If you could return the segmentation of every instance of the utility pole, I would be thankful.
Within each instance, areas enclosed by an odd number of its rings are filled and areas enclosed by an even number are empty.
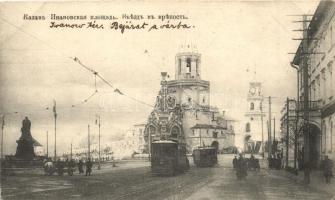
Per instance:
[[[71,147],[70,154],[70,161],[72,161],[72,139],[71,141],[71,145],[70,149]]]
[[[262,107],[263,103],[263,99],[261,102],[260,110],[261,108],[261,125],[262,139],[262,157],[264,160],[264,152],[265,154],[264,149],[265,151],[264,144],[264,139],[263,124],[263,105]]]
[[[310,132],[309,127],[309,85],[308,81],[309,77],[308,66],[308,55],[304,52],[308,52],[308,29],[307,24],[308,20],[306,15],[303,15],[303,28],[302,49],[302,54],[303,52],[302,58],[303,66],[302,64],[303,76],[303,87],[304,95],[303,99],[304,105],[304,112],[303,116],[304,122],[304,179],[306,184],[310,184],[310,148],[309,144],[310,140],[309,136]]]
[[[90,159],[90,125],[88,125],[88,159]]]
[[[266,122],[267,128],[268,138],[268,142],[267,147],[268,145],[268,158],[270,158],[270,137],[269,124],[268,119]]]
[[[56,130],[57,125],[56,127],[57,117],[56,106],[56,102],[54,99],[54,105],[53,109],[54,115],[54,159],[56,162],[57,158],[57,148],[56,144],[57,146],[56,139],[56,132],[57,128]]]
[[[272,147],[271,142],[272,144],[271,131],[271,96],[267,97],[269,98],[269,113],[268,128],[269,135],[268,142],[268,157],[270,157],[270,155],[272,152]]]
[[[297,70],[297,95],[295,105],[295,127],[294,144],[294,168],[297,172],[297,159],[298,141],[298,135],[299,131],[298,131],[299,113],[300,106],[299,93],[300,88],[299,81],[299,66],[294,65],[292,61],[291,63],[291,66]]]
[[[47,159],[49,157],[48,148],[48,130],[47,133]]]
[[[274,137],[273,141],[277,140],[276,139],[276,128],[275,130],[276,126],[275,128],[276,123],[275,120],[275,116],[273,119],[274,127],[274,131],[273,129],[274,133]]]
[[[100,146],[100,137],[101,139],[100,130],[101,125],[100,120],[100,115],[98,115],[98,125],[99,129],[98,134],[98,152],[99,156],[98,154],[99,158],[98,169],[99,171],[101,168],[101,161]]]
[[[148,141],[149,139],[148,149],[149,153],[148,151],[149,155],[149,161],[151,161],[151,139],[152,141],[151,134],[150,127],[149,125],[148,132],[148,138],[149,136]]]
[[[289,155],[289,98],[287,98],[286,107],[287,110],[285,111],[287,112],[286,115],[286,167],[288,167]]]
[[[4,157],[3,156],[3,149],[4,141],[3,143],[4,137],[4,133],[5,119],[5,115],[3,115],[2,118],[2,122],[1,131],[2,129],[1,136],[1,161]]]
[[[201,127],[199,130],[199,148],[201,145],[201,139],[202,141],[201,134]]]
[[[275,116],[273,119],[273,128],[274,126],[273,131],[274,134],[273,139],[273,145],[272,149],[273,153],[275,153],[277,149],[276,140],[276,132],[275,134],[276,130],[276,126],[275,128],[276,123],[275,120]]]

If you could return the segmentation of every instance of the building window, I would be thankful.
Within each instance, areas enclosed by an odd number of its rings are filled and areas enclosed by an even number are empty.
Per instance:
[[[192,133],[193,137],[195,134],[195,130],[193,128]]]
[[[330,30],[330,34],[329,32],[330,36],[330,48],[331,48],[334,42],[333,39],[334,39],[333,36],[333,30],[331,25]]]
[[[326,86],[327,88],[327,83],[325,69],[322,69],[321,73],[322,83],[321,81],[322,95],[322,99],[325,100],[327,96],[327,91]]]
[[[217,138],[218,132],[214,131],[213,132],[213,138]]]
[[[171,131],[171,137],[176,138],[178,138],[179,134],[180,136],[180,131],[179,127],[175,126],[174,126]]]
[[[222,130],[221,132],[221,136],[225,135],[224,134]]]
[[[209,134],[209,130],[207,128],[206,132],[208,136]]]
[[[191,73],[191,58],[187,58],[186,61],[186,63],[187,73]]]
[[[327,150],[326,143],[327,145],[327,140],[326,136],[327,138],[326,131],[326,126],[325,121],[322,121],[322,131],[321,129],[322,133],[322,151],[324,154]]]
[[[254,110],[254,103],[252,101],[250,104],[250,110]]]
[[[181,58],[179,58],[178,61],[178,69],[180,75],[181,73]]]
[[[328,80],[329,78],[328,82],[329,86],[328,85],[329,89],[329,97],[332,97],[333,93],[333,87],[335,80],[333,80],[333,74],[332,69],[333,71],[332,67],[333,68],[332,64],[333,66],[333,62],[330,62],[328,65],[328,72],[329,76]]]
[[[316,96],[317,100],[321,99],[321,88],[320,77],[319,74],[316,78],[316,89],[317,93]]]
[[[332,138],[333,134],[333,123],[334,122],[330,121],[330,152],[333,152],[333,136]]]
[[[249,121],[246,125],[246,132],[250,132],[250,128],[251,130],[250,125]]]
[[[312,89],[312,95],[311,93],[312,99],[314,102],[316,99],[316,92],[315,81],[313,80],[311,85]]]

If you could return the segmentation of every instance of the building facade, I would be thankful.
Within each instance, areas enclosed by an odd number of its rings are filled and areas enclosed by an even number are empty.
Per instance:
[[[300,120],[299,124],[303,124],[301,121],[303,110],[304,86],[303,71],[304,63],[307,63],[308,71],[309,107],[309,122],[310,144],[310,159],[313,160],[320,161],[323,155],[327,155],[334,159],[335,159],[335,133],[334,129],[335,119],[335,80],[334,76],[335,68],[334,64],[335,52],[335,16],[335,3],[332,1],[321,1],[316,10],[307,29],[306,33],[307,47],[303,48],[305,43],[301,42],[293,61],[294,65],[298,66],[299,80],[299,100],[297,104]],[[300,141],[299,146],[298,153],[303,151],[303,145]],[[301,133],[297,133],[300,135],[300,140],[303,141]]]
[[[206,145],[212,145],[216,147],[220,150],[234,145],[234,137],[233,120],[227,120],[223,113],[218,111],[218,109],[210,106],[210,82],[201,79],[201,55],[193,52],[185,52],[177,54],[175,60],[176,64],[175,69],[175,80],[166,81],[167,74],[162,71],[161,89],[157,98],[155,108],[149,117],[146,129],[146,134],[150,137],[149,141],[157,140],[163,138],[177,139],[180,142],[185,142],[189,153],[196,147]]]

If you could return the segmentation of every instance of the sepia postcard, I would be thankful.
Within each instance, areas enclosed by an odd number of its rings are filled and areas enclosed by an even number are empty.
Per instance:
[[[335,149],[335,1],[317,0],[255,0],[159,1],[144,0],[114,1],[0,1],[0,80],[1,174],[0,199],[31,200],[39,199],[108,199],[147,200],[151,199],[186,200],[282,200],[286,199],[315,200],[335,199],[334,167]]]

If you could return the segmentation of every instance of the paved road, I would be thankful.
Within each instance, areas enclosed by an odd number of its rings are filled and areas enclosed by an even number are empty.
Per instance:
[[[128,163],[115,168],[104,166],[104,169],[96,173],[90,177],[81,176],[77,175],[72,177],[66,176],[61,177],[57,176],[26,175],[12,176],[2,179],[2,195],[3,199],[95,199],[137,199],[141,200],[152,199],[197,199],[201,200],[210,199],[303,199],[332,199],[331,195],[312,189],[282,175],[281,171],[271,171],[263,169],[258,173],[253,172],[249,173],[247,180],[241,181],[237,181],[233,170],[231,167],[231,157],[220,157],[220,166],[212,168],[197,168],[193,166],[187,173],[172,177],[155,177],[150,174],[149,163],[142,162]]]
[[[218,168],[216,171],[217,176],[213,177],[212,181],[208,184],[192,194],[187,200],[214,200],[225,199],[230,200],[234,199],[261,200],[279,200],[290,199],[307,200],[332,199],[332,195],[321,192],[297,182],[282,175],[282,172],[278,171],[271,171],[263,169],[259,172],[254,172],[256,171],[249,172],[246,180],[237,181],[233,169],[229,168]]]

